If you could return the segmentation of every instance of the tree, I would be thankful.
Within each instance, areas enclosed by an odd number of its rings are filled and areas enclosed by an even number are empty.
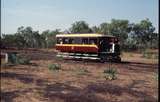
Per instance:
[[[151,44],[152,46],[152,41],[157,38],[157,34],[154,33],[155,27],[154,28],[152,24],[150,20],[149,22],[149,19],[144,19],[146,20],[141,20],[140,23],[135,24],[134,28],[133,26],[133,30],[134,34],[133,32],[133,37],[137,42],[137,43],[140,48],[145,48],[150,46]]]
[[[159,33],[153,33],[152,36],[150,43],[150,47],[152,48],[156,48],[156,50],[159,46],[158,47],[159,43]]]
[[[7,47],[15,47],[16,45],[16,43],[15,36],[11,34],[2,34],[2,40],[1,38],[2,42],[2,46]]]
[[[93,33],[101,33],[100,30],[100,28],[96,26],[93,26],[91,29]]]
[[[45,47],[49,48],[47,47],[53,47],[55,45],[56,41],[56,34],[60,34],[60,32],[61,34],[60,29],[56,29],[52,31],[49,30],[43,31],[41,35],[43,38],[45,43]]]
[[[78,21],[74,23],[73,22],[71,29],[70,27],[70,32],[73,33],[91,33],[92,31],[89,27],[89,25],[84,21]]]
[[[37,48],[41,47],[42,43],[41,45],[42,42],[40,41],[42,40],[40,35],[38,31],[33,31],[32,27],[27,27],[25,28],[22,26],[17,29],[17,33],[14,35],[17,37],[17,41],[20,43],[23,43],[23,46],[26,47]],[[17,46],[19,46],[18,44]]]
[[[112,35],[118,37],[120,39],[120,43],[122,47],[125,46],[126,41],[128,37],[128,33],[129,34],[131,30],[129,26],[129,21],[127,20],[120,20],[112,19],[110,25],[109,23],[107,32]]]
[[[39,48],[53,47],[55,44],[56,40],[55,35],[61,33],[99,33],[116,36],[117,37],[120,39],[120,43],[123,48],[126,49],[146,48],[158,48],[158,40],[159,34],[154,32],[155,31],[155,27],[154,27],[149,19],[146,19],[142,20],[138,23],[129,23],[129,21],[128,20],[112,19],[110,23],[105,22],[100,24],[99,26],[93,26],[91,29],[89,26],[85,21],[78,21],[72,24],[71,28],[68,30],[63,31],[65,32],[60,32],[60,29],[56,29],[52,31],[48,30],[43,31],[40,35],[38,31],[35,31],[31,28],[33,27],[24,27],[22,26],[18,28],[16,33],[14,34],[2,34],[1,39],[1,44],[2,46],[11,47],[16,47],[20,48],[24,47]]]
[[[99,31],[100,29],[100,33],[107,35],[111,34],[110,33],[109,29],[110,30],[109,28],[110,24],[106,23],[102,23],[101,25],[100,23]]]

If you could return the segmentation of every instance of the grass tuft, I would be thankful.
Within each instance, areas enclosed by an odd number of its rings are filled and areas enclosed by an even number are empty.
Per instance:
[[[48,67],[49,70],[60,70],[61,69],[61,65],[59,64],[49,64]]]
[[[104,70],[104,72],[103,72],[105,76],[106,80],[113,80],[117,78],[116,76],[117,72],[117,70],[113,68],[109,68],[109,69]]]

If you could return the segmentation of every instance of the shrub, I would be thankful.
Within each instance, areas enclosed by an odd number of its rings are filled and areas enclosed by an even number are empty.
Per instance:
[[[155,79],[158,81],[159,80],[159,76],[157,72],[155,75]]]
[[[61,65],[59,64],[49,64],[48,66],[49,70],[60,70],[61,69]]]
[[[142,53],[142,57],[149,59],[152,58],[153,54],[153,53],[146,50],[145,49]]]
[[[113,80],[117,78],[116,76],[117,72],[117,70],[113,68],[109,68],[109,69],[104,70],[104,72],[106,80]]]
[[[17,63],[20,64],[30,64],[30,59],[26,57],[17,57]]]
[[[12,65],[21,64],[29,64],[30,63],[30,59],[26,56],[14,53],[9,53],[8,56],[8,64],[14,64]]]
[[[10,52],[12,53],[8,53],[8,63],[11,64],[17,64],[17,54],[14,52]]]

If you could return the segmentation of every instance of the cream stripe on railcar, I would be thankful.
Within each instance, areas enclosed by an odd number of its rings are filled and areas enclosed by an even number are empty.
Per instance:
[[[56,46],[69,46],[82,47],[93,47],[98,48],[98,46],[97,45],[87,44],[56,44]]]
[[[87,34],[59,34],[55,36],[58,37],[115,37],[111,35],[106,35],[94,33],[89,33]]]

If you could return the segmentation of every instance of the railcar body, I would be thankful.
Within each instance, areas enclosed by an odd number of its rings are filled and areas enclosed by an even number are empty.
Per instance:
[[[77,54],[81,56],[79,57],[82,58],[87,54],[92,56],[93,55],[97,55],[96,57],[101,60],[104,61],[110,58],[114,59],[114,60],[116,59],[117,61],[120,60],[120,50],[118,38],[115,37],[110,35],[96,34],[60,34],[56,35],[56,50],[58,50],[61,54],[66,53],[73,55],[77,57]]]

